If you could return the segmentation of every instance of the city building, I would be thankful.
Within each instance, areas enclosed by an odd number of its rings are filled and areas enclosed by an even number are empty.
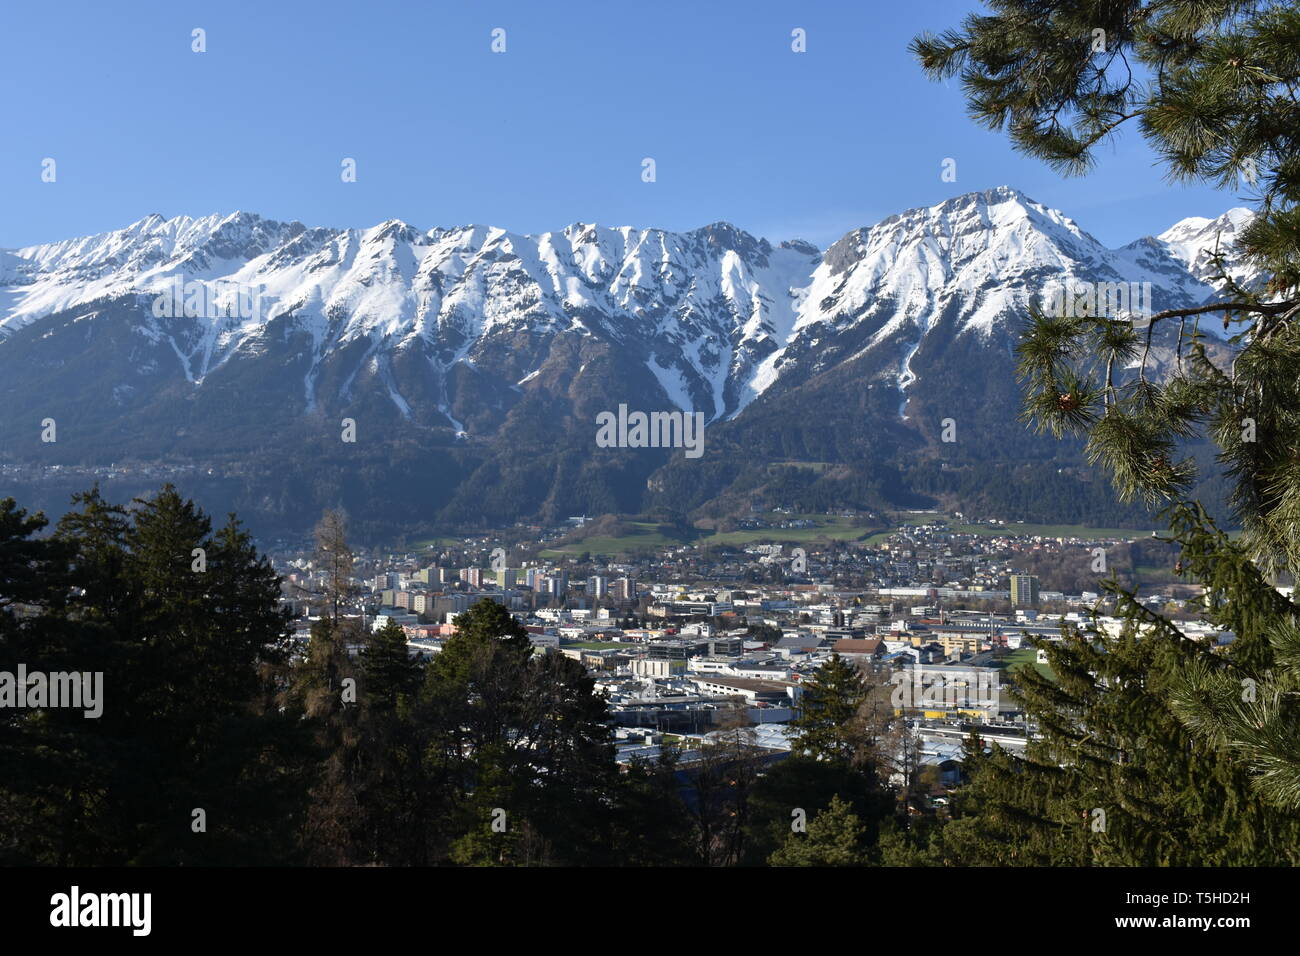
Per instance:
[[[1024,574],[1015,574],[1010,577],[1011,601],[1014,607],[1036,607],[1039,599],[1039,580],[1036,576]]]

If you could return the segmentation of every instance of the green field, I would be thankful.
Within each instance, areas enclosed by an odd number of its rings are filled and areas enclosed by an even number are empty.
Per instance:
[[[1014,651],[997,663],[1000,668],[1012,674],[1024,667],[1031,666],[1044,676],[1054,680],[1056,676],[1049,666],[1037,663],[1037,650],[1031,647],[1023,647]]]
[[[808,528],[774,528],[750,529],[725,532],[700,532],[692,537],[685,536],[669,525],[661,525],[649,522],[630,522],[632,532],[619,536],[593,536],[560,549],[549,549],[539,552],[542,558],[570,557],[584,553],[595,555],[617,555],[643,550],[656,550],[693,543],[699,546],[742,546],[758,543],[777,543],[781,542],[804,543],[819,540],[855,540],[877,529],[856,523],[856,519],[837,516],[792,514],[770,517],[766,520],[812,520],[816,526]]]
[[[438,536],[436,537],[424,538],[411,542],[407,545],[408,549],[413,551],[418,550],[423,550],[432,547],[448,547],[455,546],[462,543],[464,539],[460,538],[445,536]]]
[[[817,527],[807,528],[768,528],[715,533],[700,539],[698,543],[708,545],[744,545],[757,543],[808,542],[821,539],[834,540],[856,540],[873,531],[875,527],[858,524],[858,519],[823,515],[789,515],[782,518],[814,520]]]
[[[623,536],[593,536],[560,549],[547,549],[540,552],[542,558],[553,558],[570,557],[588,552],[594,555],[615,555],[644,550],[656,550],[690,543],[690,539],[675,534],[672,525],[662,525],[651,522],[627,522],[633,530]]]

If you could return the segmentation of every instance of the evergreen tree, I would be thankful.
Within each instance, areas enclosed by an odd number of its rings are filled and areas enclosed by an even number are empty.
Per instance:
[[[1020,758],[996,748],[986,755],[977,740],[969,741],[963,762],[973,782],[958,792],[943,840],[949,860],[966,865],[1059,865],[1190,866],[1294,865],[1300,858],[1300,827],[1293,818],[1253,798],[1245,772],[1225,753],[1193,738],[1174,715],[1170,697],[1182,665],[1204,651],[1121,591],[1125,629],[1113,637],[1095,623],[1084,629],[1067,629],[1063,642],[1032,641],[1047,654],[1052,677],[1028,667],[1016,672],[1016,693],[1036,734]]]
[[[1198,654],[1184,667],[1172,691],[1173,709],[1194,734],[1234,755],[1251,774],[1252,783],[1275,805],[1290,811],[1300,805],[1300,712],[1295,704],[1300,686],[1300,625],[1295,604],[1270,585],[1244,545],[1218,530],[1198,506],[1181,506],[1171,512],[1177,539],[1184,544],[1180,559],[1188,574],[1205,585],[1200,608],[1202,616],[1235,638],[1223,652]]]
[[[936,867],[945,865],[944,844],[945,829],[942,822],[932,817],[918,815],[901,824],[896,819],[888,821],[882,827],[873,854],[873,860],[883,867]]]
[[[81,714],[21,710],[10,705],[0,710],[0,863],[13,865],[37,862],[67,863],[72,853],[63,830],[85,812],[90,798],[74,783],[87,762],[72,742]],[[0,671],[13,676],[22,664],[32,671],[48,672],[67,670],[69,661],[78,661],[78,642],[56,623],[51,612],[61,604],[68,584],[61,542],[37,537],[49,524],[42,514],[31,515],[9,498],[0,501]],[[49,798],[65,785],[66,798],[60,804]]]
[[[1300,684],[1296,605],[1271,593],[1280,574],[1300,574],[1300,392],[1300,163],[1300,11],[1294,3],[1181,0],[1098,2],[1004,0],[991,16],[969,16],[960,30],[918,37],[911,48],[933,78],[960,76],[974,118],[993,129],[1006,129],[1016,147],[1068,173],[1084,172],[1117,129],[1134,118],[1174,179],[1253,189],[1257,215],[1237,240],[1239,255],[1266,277],[1259,287],[1245,288],[1227,274],[1223,248],[1217,250],[1219,297],[1206,305],[1165,310],[1148,317],[1101,315],[1100,308],[1034,312],[1020,347],[1020,375],[1029,388],[1024,417],[1052,434],[1085,436],[1088,456],[1108,470],[1122,499],[1167,504],[1174,539],[1189,555],[1176,569],[1207,587],[1207,612],[1219,624],[1233,617],[1232,606],[1250,609],[1231,655],[1179,652],[1148,663],[1177,667],[1177,676],[1149,675],[1192,733],[1240,759],[1266,797],[1286,808],[1300,807],[1300,718],[1294,691]],[[1181,446],[1193,439],[1209,439],[1231,483],[1230,504],[1244,532],[1237,543],[1222,537],[1199,504],[1184,499],[1197,474],[1191,457],[1175,460]],[[1216,362],[1205,346],[1198,322],[1218,316],[1233,330],[1231,360]],[[1157,332],[1174,346],[1173,370],[1160,382],[1150,362]],[[1133,601],[1123,601],[1130,623],[1169,635],[1168,621],[1150,621]]]
[[[401,699],[417,690],[421,679],[422,666],[410,656],[405,630],[390,618],[383,627],[367,636],[367,643],[361,655],[362,688],[367,706],[376,709],[394,710]]]
[[[292,835],[304,792],[297,725],[274,707],[270,669],[281,660],[287,620],[278,609],[279,581],[234,521],[214,538],[206,515],[169,486],[129,511],[104,501],[97,489],[77,496],[47,546],[60,556],[60,568],[50,577],[51,596],[35,619],[19,629],[23,662],[36,669],[93,674],[102,692],[98,717],[63,707],[16,714],[24,733],[21,783],[0,783],[0,804],[11,818],[20,856],[30,862],[70,865],[287,862],[293,859]]]
[[[891,813],[894,801],[890,793],[880,788],[873,774],[854,767],[844,760],[793,755],[767,769],[755,784],[749,797],[748,816],[748,833],[743,861],[749,865],[763,865],[791,834],[796,810],[807,820],[827,809],[835,797],[845,801],[865,827],[864,843],[869,846],[874,843],[879,823]]]
[[[42,513],[31,515],[12,498],[0,499],[0,612],[11,612],[21,605],[44,607],[57,597],[63,576],[60,569],[61,550],[55,541],[35,537],[48,527],[48,521]],[[9,629],[20,623],[11,613],[0,614],[0,628]]]
[[[804,683],[797,715],[790,723],[792,748],[795,752],[823,759],[848,762],[863,759],[863,737],[859,713],[867,698],[867,689],[860,670],[852,663],[834,654]]]
[[[484,599],[456,618],[457,631],[428,665],[420,695],[420,720],[427,736],[426,769],[449,800],[449,832],[462,834],[449,850],[454,863],[557,863],[610,862],[612,848],[598,830],[610,825],[608,810],[618,780],[604,698],[594,692],[594,680],[580,663],[555,653],[534,654],[525,630],[500,604]]]
[[[867,842],[867,828],[848,802],[835,795],[827,807],[809,821],[806,834],[790,833],[784,843],[769,859],[772,866],[862,866],[871,863]]]

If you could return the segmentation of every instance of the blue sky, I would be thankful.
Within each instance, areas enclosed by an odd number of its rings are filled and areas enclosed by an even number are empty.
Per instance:
[[[1109,246],[1155,232],[1188,215],[1213,216],[1243,201],[1233,193],[1169,185],[1135,130],[1128,130],[1091,176],[1067,181],[968,120],[959,88],[926,80],[905,49],[917,31],[955,26],[977,0],[926,0],[922,3],[734,0],[563,0],[300,2],[129,2],[8,5],[0,38],[0,73],[7,93],[0,135],[0,247],[10,248],[118,228],[156,211],[168,217],[245,210],[320,226],[368,226],[396,217],[423,229],[475,222],[535,233],[577,222],[689,229],[721,219],[773,240],[802,237],[824,246],[850,229],[961,193],[1007,183],[1068,214]],[[346,156],[357,160],[357,182],[342,183],[339,165]],[[57,182],[41,182],[41,162],[49,156],[57,161]],[[191,29],[207,33],[207,53],[191,52]],[[506,53],[491,52],[491,30],[506,30]],[[807,53],[790,51],[794,28],[806,30]],[[957,161],[957,182],[941,182],[941,162]],[[645,156],[656,160],[656,182],[640,178]]]

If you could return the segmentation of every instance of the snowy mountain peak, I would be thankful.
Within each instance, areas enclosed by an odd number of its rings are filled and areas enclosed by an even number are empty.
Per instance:
[[[839,316],[891,315],[882,334],[909,323],[922,330],[929,327],[928,315],[959,293],[976,303],[967,325],[987,331],[998,318],[1023,310],[1031,294],[1050,276],[1072,276],[1086,272],[1107,260],[1111,253],[1066,216],[1033,200],[1010,186],[956,196],[934,205],[907,210],[870,227],[855,230],[836,242],[827,252],[807,298],[810,308],[799,318],[801,328],[822,321],[840,322]]]
[[[718,221],[692,231],[687,235],[698,236],[712,247],[736,252],[743,255],[766,256],[771,252],[772,247],[767,240],[758,238],[726,221]]]
[[[1250,285],[1258,279],[1256,271],[1240,261],[1236,254],[1235,244],[1240,232],[1254,219],[1254,213],[1245,207],[1234,207],[1216,218],[1191,217],[1182,220],[1158,236],[1158,241],[1194,275],[1203,282],[1212,282],[1218,271],[1211,260],[1216,252],[1238,262],[1227,271],[1237,282]]]
[[[1254,217],[1253,211],[1244,207],[1233,207],[1214,219],[1199,217],[1189,217],[1176,223],[1156,238],[1172,245],[1188,242],[1208,233],[1212,234],[1220,231],[1235,232],[1249,223]]]
[[[426,240],[427,235],[415,227],[399,219],[390,219],[364,232],[362,236],[364,242],[371,242],[388,241],[410,243],[420,243]]]
[[[959,195],[923,210],[929,219],[938,221],[961,222],[977,221],[988,227],[1006,229],[1027,225],[1033,228],[1050,230],[1062,230],[1072,235],[1094,241],[1078,227],[1074,221],[1060,212],[1034,200],[1016,188],[1004,185],[987,190]],[[910,210],[899,215],[906,217],[921,210]]]
[[[956,196],[931,206],[908,209],[873,226],[852,231],[830,246],[804,292],[791,338],[763,362],[752,383],[754,393],[762,394],[782,381],[798,381],[845,362],[862,362],[883,380],[895,382],[900,394],[899,415],[906,420],[907,397],[929,358],[966,334],[1008,351],[1030,307],[1050,300],[1064,287],[1088,283],[1149,289],[1154,310],[1206,302],[1217,292],[1162,240],[1141,240],[1119,249],[1109,249],[1067,217],[1009,186]]]

